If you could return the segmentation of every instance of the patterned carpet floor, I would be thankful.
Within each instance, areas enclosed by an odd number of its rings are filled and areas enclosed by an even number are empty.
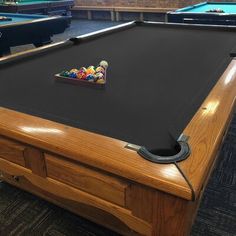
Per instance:
[[[198,214],[193,227],[191,236],[236,236],[236,115],[235,115],[232,122],[220,153],[220,155],[214,171],[205,190]]]
[[[51,204],[28,193],[19,190],[3,182],[0,185],[0,236],[42,236],[111,236],[116,236],[117,234]],[[191,236],[236,236],[236,115],[232,122],[220,154],[218,162],[204,194],[197,217],[192,230]],[[54,38],[55,41],[59,41],[71,36],[89,32],[109,26],[114,24],[110,22],[100,22],[76,21],[72,23],[72,28],[67,30],[63,35],[59,35]],[[24,50],[32,46],[26,46],[13,49],[16,51]]]

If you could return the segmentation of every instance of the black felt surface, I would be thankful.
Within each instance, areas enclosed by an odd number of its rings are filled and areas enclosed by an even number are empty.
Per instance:
[[[140,26],[83,43],[80,45],[70,46],[26,60],[22,60],[15,64],[0,69],[0,106],[7,107],[73,126],[120,139],[134,144],[143,145],[151,149],[172,147],[173,143],[172,137],[176,140],[195,112],[227,66],[231,59],[229,54],[236,44],[236,33],[232,32],[208,30],[193,28],[184,28],[149,26]],[[109,66],[107,75],[108,83],[105,90],[100,90],[54,82],[54,74],[66,69],[83,66],[95,65],[102,59],[108,60]]]

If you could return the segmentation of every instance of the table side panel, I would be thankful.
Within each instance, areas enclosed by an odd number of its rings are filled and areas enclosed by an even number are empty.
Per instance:
[[[32,147],[31,147],[27,149],[25,153],[25,158],[27,165],[28,168],[32,170],[32,174],[33,173],[37,175],[45,178],[46,176],[47,178],[46,165],[45,160],[44,153],[42,150]]]
[[[58,206],[68,210],[85,218],[91,221],[104,226],[109,229],[114,230],[122,235],[127,236],[136,236],[140,235],[140,234],[131,229],[121,221],[115,217],[108,213],[104,211],[97,208],[91,207],[87,205],[78,203],[78,204],[73,202],[69,200],[45,191],[41,189],[34,185],[24,177],[20,178],[20,182],[16,182],[12,177],[12,175],[2,172],[2,180],[16,187],[36,195],[43,199],[44,199]]]
[[[184,199],[175,197],[169,194],[157,191],[153,200],[153,222],[154,228],[153,235],[158,236],[189,236],[190,234],[191,228],[194,221],[199,204],[201,198],[199,198],[194,201],[188,201]]]
[[[125,206],[125,198],[126,192],[129,187],[129,183],[121,179],[119,179],[101,172],[101,171],[89,168],[85,166],[80,165],[76,163],[69,162],[64,159],[49,154],[45,154],[47,169],[47,173],[48,177],[52,178],[92,194],[114,203],[115,203],[121,206]]]
[[[49,200],[51,199],[56,205],[59,198],[65,202],[67,202],[62,205],[71,210],[71,206],[75,206],[73,212],[80,214],[77,210],[83,205],[97,209],[98,212],[101,211],[105,214],[110,214],[114,219],[114,217],[124,224],[130,229],[142,235],[151,235],[151,225],[145,221],[139,218],[134,216],[130,210],[121,207],[117,205],[75,188],[63,183],[48,177],[44,178],[34,174],[29,170],[16,164],[10,162],[0,158],[0,169],[3,175],[3,179],[10,183],[14,183],[14,185],[36,194]],[[93,216],[90,212],[90,217],[95,218],[98,216]],[[106,226],[108,224],[104,222],[99,222]],[[47,198],[51,195],[50,199]],[[6,178],[4,178],[6,172]],[[111,228],[113,224],[111,224],[110,227]]]
[[[25,167],[26,166],[24,153],[27,148],[28,147],[24,145],[1,136],[0,137],[0,157]]]

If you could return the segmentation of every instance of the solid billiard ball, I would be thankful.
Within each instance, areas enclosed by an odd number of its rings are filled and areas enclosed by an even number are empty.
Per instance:
[[[72,72],[77,73],[80,71],[77,69],[72,69],[71,68],[70,73],[74,73]]]
[[[99,79],[95,82],[99,84],[104,84],[105,83],[105,79]]]
[[[70,72],[69,75],[70,78],[77,78],[77,73],[73,72]]]

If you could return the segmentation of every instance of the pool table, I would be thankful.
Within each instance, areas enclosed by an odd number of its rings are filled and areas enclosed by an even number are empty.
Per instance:
[[[181,23],[201,24],[222,25],[236,25],[236,3],[234,2],[204,2],[197,4],[193,5],[167,13],[167,16],[168,22]],[[213,11],[219,9],[223,11],[221,12],[215,12]]]
[[[70,16],[71,14],[71,9],[74,5],[74,0],[30,0],[10,1],[6,1],[2,0],[2,3],[0,0],[0,12],[14,13],[33,14],[54,15],[66,15]]]
[[[236,91],[236,63],[235,59],[236,29],[232,28],[143,22],[130,22],[118,26],[73,38],[69,40],[0,59],[0,165],[1,179],[13,185],[30,192],[123,235],[141,235],[182,236],[189,235],[193,221],[208,179],[213,169],[223,140],[234,111]],[[109,64],[107,71],[107,85],[101,88],[64,83],[55,80],[54,75],[64,70],[97,64],[101,60],[107,60]]]
[[[5,55],[10,53],[10,47],[17,46],[27,44],[33,44],[37,47],[50,43],[51,43],[51,37],[55,34],[63,33],[67,27],[70,21],[70,16],[55,16],[51,17],[39,15],[18,14],[0,13],[0,17],[4,17],[9,20],[0,20],[0,56]]]

